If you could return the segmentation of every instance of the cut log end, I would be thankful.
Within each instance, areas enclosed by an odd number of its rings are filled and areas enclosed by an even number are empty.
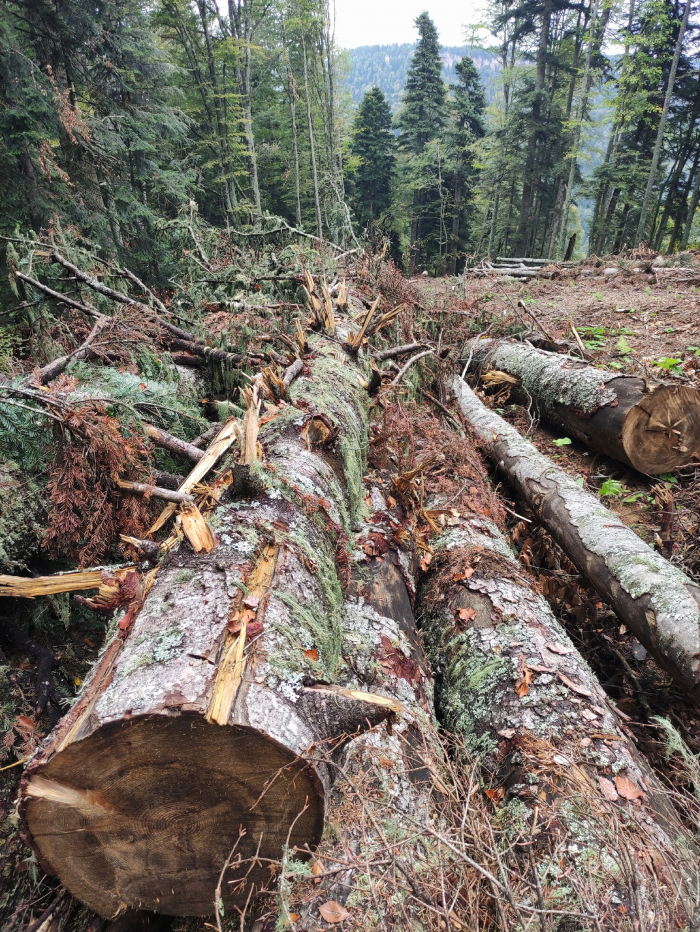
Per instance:
[[[180,916],[204,916],[213,914],[215,892],[222,868],[238,839],[231,869],[223,880],[222,893],[226,908],[244,905],[252,883],[259,889],[271,879],[268,863],[244,863],[252,857],[279,859],[284,845],[314,847],[321,838],[324,810],[323,790],[314,772],[283,748],[252,729],[209,724],[196,714],[149,716],[108,725],[62,751],[30,774],[25,792],[27,825],[32,838],[47,866],[76,898],[105,917],[114,917],[124,906]],[[249,874],[245,883],[228,883]]]
[[[631,464],[643,474],[657,475],[690,463],[693,454],[700,451],[700,393],[694,388],[686,386],[660,385],[631,408],[625,420],[622,431],[622,441],[625,452]]]

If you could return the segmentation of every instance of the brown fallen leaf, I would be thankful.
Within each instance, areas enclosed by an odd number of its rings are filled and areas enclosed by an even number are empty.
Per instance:
[[[628,800],[643,799],[645,794],[639,789],[625,776],[615,776],[615,784],[619,795]]]
[[[390,509],[394,507],[397,503],[395,498],[391,496],[388,496],[386,502],[387,500],[387,505]]]
[[[592,696],[592,692],[585,687],[575,683],[561,672],[558,672],[558,676],[563,683],[573,691],[580,695],[587,697]]]
[[[545,646],[549,650],[555,654],[564,655],[571,653],[572,648],[567,647],[551,642],[546,642]]]
[[[459,608],[457,611],[458,618],[456,625],[458,631],[463,632],[466,630],[470,622],[474,621],[476,617],[476,610],[472,608]]]
[[[289,913],[289,919],[293,922],[297,922],[301,917],[301,915],[296,913]]]
[[[618,794],[612,781],[604,777],[598,776],[598,783],[601,791],[606,798],[610,801],[616,801],[618,798]]]
[[[304,650],[304,656],[313,661],[318,661],[319,657],[318,649],[313,648],[312,649]]]
[[[428,568],[433,559],[433,555],[430,551],[425,551],[420,561],[421,569],[425,572]]]
[[[496,732],[501,736],[508,739],[512,738],[515,734],[515,728],[506,728]]]
[[[532,670],[524,665],[521,678],[516,683],[515,690],[518,697],[522,698],[528,695],[529,691],[529,687],[532,680]]]
[[[470,578],[474,574],[474,570],[471,566],[462,573],[455,574],[452,579],[456,582],[460,582]]]
[[[336,924],[341,922],[350,917],[351,913],[336,901],[329,901],[319,906],[319,912],[325,921],[332,924]]]
[[[500,787],[498,788],[485,790],[485,794],[494,804],[500,801],[504,797],[505,793],[505,787]]]

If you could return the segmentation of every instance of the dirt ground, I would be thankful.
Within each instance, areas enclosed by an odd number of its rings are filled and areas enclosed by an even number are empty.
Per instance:
[[[432,280],[424,278],[416,282],[424,308],[443,344],[457,348],[464,340],[485,332],[489,336],[509,336],[535,329],[554,339],[575,342],[572,325],[583,343],[591,365],[656,381],[663,379],[700,387],[700,284],[658,282],[653,271],[632,271],[612,262],[561,271],[552,279],[515,280],[501,277]],[[654,716],[669,717],[694,752],[700,753],[700,711],[678,690],[632,634],[588,586],[544,529],[533,523],[531,513],[500,476],[493,476],[509,512],[511,539],[571,637],[596,672],[607,692],[630,719],[639,744],[661,773],[683,791]],[[558,445],[566,433],[538,422],[536,414],[512,403],[502,385],[484,399],[561,467],[595,493],[651,546],[661,550],[661,519],[665,489],[671,492],[675,511],[671,538],[665,549],[666,556],[700,583],[700,462],[663,477],[649,478],[574,441]]]

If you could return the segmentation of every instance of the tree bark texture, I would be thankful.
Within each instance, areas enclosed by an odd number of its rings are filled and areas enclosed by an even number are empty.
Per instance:
[[[457,376],[452,384],[460,410],[482,443],[485,451],[531,508],[537,518],[548,530],[591,585],[634,633],[655,658],[696,701],[700,701],[700,588],[680,571],[648,546],[595,496],[581,489],[573,479],[546,457],[494,412],[486,408],[466,384]]]
[[[484,339],[469,342],[464,351],[465,360],[470,359],[470,367],[484,372],[492,369],[505,372],[519,380],[515,395],[528,404],[532,401],[547,420],[564,428],[585,444],[621,461],[645,474],[660,474],[691,462],[694,454],[700,451],[700,392],[693,387],[667,383],[649,384],[643,379],[596,369],[570,357],[535,349],[530,344],[513,341]]]
[[[171,552],[142,584],[141,607],[125,639],[116,638],[106,649],[80,699],[25,770],[22,807],[27,836],[45,869],[55,873],[75,896],[104,916],[113,916],[126,906],[179,915],[210,915],[221,868],[236,843],[237,877],[246,879],[223,889],[225,906],[244,905],[252,887],[259,890],[270,876],[266,859],[279,860],[283,847],[312,848],[320,841],[333,773],[320,749],[397,713],[401,706],[426,706],[424,675],[377,674],[370,693],[355,688],[360,653],[379,657],[386,637],[407,652],[412,647],[391,619],[344,630],[342,585],[348,565],[347,536],[358,514],[364,451],[367,443],[366,394],[359,386],[360,367],[336,345],[319,336],[309,378],[295,381],[291,394],[300,407],[284,406],[259,434],[267,461],[256,469],[265,489],[251,500],[222,500],[210,521],[219,544],[209,553],[193,554],[185,546]],[[338,429],[337,440],[315,445],[301,435],[310,412],[327,414]]]
[[[467,514],[441,536],[435,546],[434,574],[426,585],[422,632],[436,680],[436,702],[441,723],[463,742],[466,753],[478,761],[496,811],[494,819],[513,843],[502,859],[513,875],[534,883],[540,909],[579,911],[580,919],[540,916],[541,928],[611,929],[624,928],[628,921],[645,925],[651,915],[657,930],[685,925],[693,913],[697,887],[696,850],[661,784],[634,746],[633,738],[583,658],[579,655],[543,597],[536,592],[495,524],[484,517]],[[624,903],[624,917],[614,915],[615,904]]]

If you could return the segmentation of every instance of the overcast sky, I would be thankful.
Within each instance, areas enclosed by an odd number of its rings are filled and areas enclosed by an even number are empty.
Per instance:
[[[364,45],[384,45],[416,42],[417,35],[413,20],[426,9],[437,27],[442,45],[461,45],[464,40],[464,27],[469,24],[476,24],[481,20],[484,0],[391,0],[335,0],[336,14],[336,43],[343,48],[352,48]]]

